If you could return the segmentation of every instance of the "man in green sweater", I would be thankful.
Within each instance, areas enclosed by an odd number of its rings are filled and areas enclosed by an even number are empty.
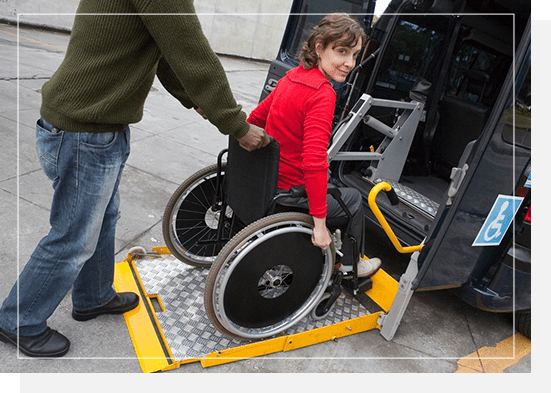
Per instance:
[[[226,135],[233,135],[245,149],[251,150],[265,146],[270,141],[264,130],[246,123],[246,115],[233,97],[224,70],[203,34],[191,0],[81,0],[75,20],[65,59],[49,81],[43,86],[41,116],[37,123],[36,149],[44,172],[52,180],[54,191],[50,220],[51,231],[40,241],[0,310],[0,340],[18,346],[24,354],[34,357],[56,357],[66,355],[71,344],[65,336],[47,326],[46,322],[72,286],[73,319],[83,322],[102,314],[121,314],[139,305],[139,297],[133,293],[116,293],[113,287],[115,226],[120,213],[118,187],[124,164],[129,154],[130,132],[128,125],[141,120],[145,100],[156,75],[166,89],[188,109],[194,108]]]

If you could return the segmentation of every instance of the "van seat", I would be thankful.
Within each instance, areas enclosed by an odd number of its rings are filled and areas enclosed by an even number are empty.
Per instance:
[[[450,174],[452,168],[458,165],[461,156],[467,144],[480,136],[490,113],[490,108],[481,103],[488,86],[490,75],[480,70],[471,70],[465,73],[465,91],[458,96],[446,95],[440,103],[440,118],[431,147],[433,167],[435,171],[447,178]]]

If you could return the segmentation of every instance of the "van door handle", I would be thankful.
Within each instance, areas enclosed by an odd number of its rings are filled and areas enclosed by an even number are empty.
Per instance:
[[[464,164],[461,168],[456,167],[452,168],[450,176],[451,182],[448,191],[448,199],[446,203],[447,207],[451,205],[465,177],[466,173],[468,169],[468,164]]]

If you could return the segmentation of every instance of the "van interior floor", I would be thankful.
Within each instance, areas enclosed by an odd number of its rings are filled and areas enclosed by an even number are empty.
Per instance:
[[[449,187],[449,181],[439,176],[419,176],[405,175],[400,178],[399,183],[404,186],[420,194],[437,204],[441,203]],[[354,186],[360,189],[365,189],[367,183],[370,188],[365,190],[367,193],[372,186],[372,184],[368,181],[358,172],[355,171],[351,173],[343,176],[347,185]]]
[[[423,195],[436,203],[441,203],[443,196],[447,191],[449,186],[449,181],[439,176],[411,176],[402,176],[399,182]]]

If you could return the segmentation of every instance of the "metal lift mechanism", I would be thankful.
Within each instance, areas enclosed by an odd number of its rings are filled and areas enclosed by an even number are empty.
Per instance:
[[[418,272],[418,265],[417,261],[422,245],[403,248],[375,202],[376,195],[382,190],[389,192],[393,189],[386,181],[394,183],[399,180],[415,134],[419,123],[424,117],[424,104],[416,101],[406,102],[372,98],[369,94],[363,94],[334,134],[333,141],[328,151],[329,163],[333,160],[342,161],[371,161],[370,165],[366,172],[366,179],[373,183],[378,183],[371,191],[368,198],[370,208],[397,250],[402,253],[413,253],[405,273],[401,276],[396,296],[388,313],[379,315],[380,334],[387,340],[392,340],[413,294],[412,284]],[[341,149],[362,120],[366,124],[386,136],[376,150],[371,152],[340,152]],[[370,107],[380,107],[393,108],[403,111],[392,128],[368,114]],[[398,199],[395,195],[392,204],[398,204]]]
[[[387,181],[398,181],[402,171],[418,125],[423,115],[423,104],[419,102],[406,102],[381,99],[375,99],[367,94],[363,94],[345,119],[334,133],[332,144],[328,150],[328,161],[372,161],[368,170],[368,180],[375,183],[378,178]],[[384,135],[384,139],[374,152],[342,152],[341,149],[362,120],[368,125]],[[403,111],[394,125],[390,127],[373,117],[367,114],[371,107],[382,107],[393,108]]]

